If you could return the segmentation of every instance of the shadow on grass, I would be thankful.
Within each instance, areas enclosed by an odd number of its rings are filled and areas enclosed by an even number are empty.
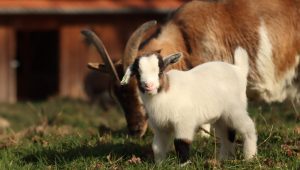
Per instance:
[[[145,162],[152,162],[153,157],[152,150],[150,145],[142,145],[138,142],[134,143],[135,142],[129,141],[124,143],[124,139],[119,142],[99,142],[92,146],[87,143],[79,146],[69,146],[70,149],[62,149],[65,151],[60,151],[61,149],[57,147],[50,148],[46,148],[40,151],[35,152],[25,156],[21,159],[21,163],[25,163],[25,164],[29,163],[38,164],[42,163],[48,165],[54,165],[59,164],[63,165],[79,159],[95,158],[104,162],[108,162],[111,161],[106,158],[109,154],[112,160],[114,160],[114,158],[118,159],[121,157],[126,160],[130,159],[132,155],[136,155],[136,156],[141,158]],[[111,133],[112,138],[125,138],[124,134],[125,134],[123,130],[119,131],[113,131],[107,130],[103,134]],[[64,146],[68,148],[68,145]]]
[[[23,163],[39,163],[43,162],[43,164],[51,165],[60,164],[65,164],[73,161],[80,158],[84,158],[93,157],[98,158],[101,160],[110,161],[106,159],[109,154],[113,159],[113,157],[120,158],[118,157],[130,158],[134,154],[146,161],[148,160],[149,162],[153,159],[150,158],[151,153],[148,147],[143,147],[137,144],[129,142],[131,143],[119,144],[100,144],[96,146],[92,147],[86,146],[82,146],[77,148],[73,148],[69,150],[64,152],[60,152],[56,150],[45,150],[25,156],[22,160]]]

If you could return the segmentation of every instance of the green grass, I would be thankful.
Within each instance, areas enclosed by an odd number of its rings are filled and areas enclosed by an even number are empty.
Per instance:
[[[117,108],[113,108],[106,112],[95,106],[90,105],[82,101],[65,99],[52,99],[46,102],[27,102],[10,105],[6,104],[0,104],[0,117],[7,119],[11,124],[11,128],[4,130],[0,130],[0,169],[180,169],[174,152],[171,152],[163,163],[158,165],[154,164],[151,148],[152,133],[148,131],[145,137],[141,139],[127,136],[124,117]],[[242,148],[240,135],[238,136],[237,143],[237,151],[236,159],[222,162],[215,162],[216,153],[215,146],[219,147],[213,137],[206,139],[201,138],[197,135],[191,150],[191,159],[192,163],[182,169],[290,169],[299,170],[300,166],[300,115],[295,111],[290,103],[284,104],[265,105],[261,104],[250,104],[249,109],[250,115],[256,123],[258,134],[258,154],[257,158],[249,162],[243,161],[242,156]],[[135,156],[142,161],[135,163],[129,162]]]

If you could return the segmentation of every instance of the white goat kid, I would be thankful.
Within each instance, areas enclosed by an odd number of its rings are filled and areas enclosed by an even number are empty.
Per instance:
[[[163,70],[170,64],[175,63],[180,60],[181,53],[177,53],[169,56],[163,60],[159,52],[155,52],[141,56],[135,60],[133,64],[129,66],[123,78],[121,84],[126,84],[132,75],[136,76],[141,97],[149,116],[149,123],[154,132],[154,138],[152,146],[156,163],[159,162],[165,158],[167,151],[171,148],[172,140],[174,140],[175,149],[181,163],[183,164],[189,161],[189,147],[193,139],[195,132],[199,126],[210,123],[214,125],[217,135],[221,139],[220,159],[226,159],[234,154],[234,144],[235,130],[241,133],[244,139],[244,155],[245,159],[250,159],[257,153],[257,137],[254,123],[248,115],[246,91],[248,70],[248,53],[243,49],[239,47],[234,52],[235,65],[230,64],[223,62],[211,62],[200,65],[188,71],[169,70],[166,74]]]

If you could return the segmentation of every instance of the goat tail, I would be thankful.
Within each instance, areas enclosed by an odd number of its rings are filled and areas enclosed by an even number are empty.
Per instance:
[[[248,75],[249,69],[249,63],[248,59],[249,57],[247,52],[244,48],[240,47],[237,47],[234,52],[234,61],[235,65],[241,69],[246,75]]]

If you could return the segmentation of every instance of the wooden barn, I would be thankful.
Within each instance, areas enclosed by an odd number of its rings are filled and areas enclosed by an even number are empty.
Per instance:
[[[185,0],[170,0],[166,1],[154,0],[43,0],[36,0],[32,1],[24,0],[0,0],[0,102],[14,102],[20,100],[44,100],[51,96],[65,96],[75,98],[84,98],[83,81],[88,71],[85,64],[89,61],[101,60],[95,53],[91,53],[80,32],[84,28],[91,28],[100,36],[112,57],[116,60],[122,53],[126,42],[131,33],[141,24],[146,21],[153,19],[163,20],[169,12],[182,4]]]

